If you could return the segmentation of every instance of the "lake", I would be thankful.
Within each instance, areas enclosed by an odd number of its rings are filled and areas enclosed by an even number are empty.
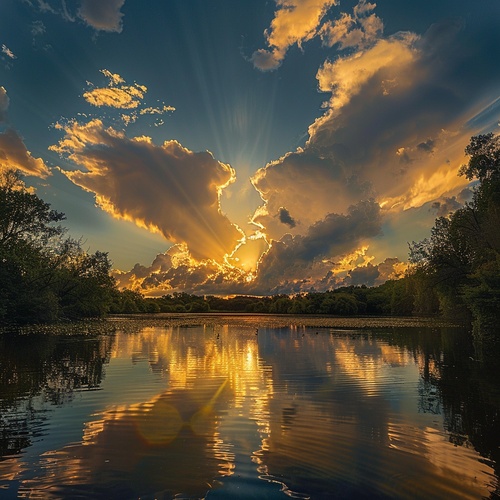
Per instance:
[[[496,358],[473,347],[464,329],[426,320],[345,319],[238,315],[175,315],[133,319],[113,318],[105,321],[58,327],[41,327],[0,333],[0,498],[143,498],[209,499],[452,498],[499,498],[500,465],[500,378]]]

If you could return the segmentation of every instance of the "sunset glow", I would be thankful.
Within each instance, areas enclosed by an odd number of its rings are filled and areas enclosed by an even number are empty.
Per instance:
[[[109,252],[118,284],[151,296],[183,291],[198,294],[273,294],[328,289],[362,282],[365,271],[376,269],[380,280],[401,276],[407,266],[408,242],[428,237],[434,217],[450,213],[471,199],[470,182],[456,174],[465,160],[464,149],[472,135],[498,131],[500,118],[498,53],[500,5],[495,0],[487,0],[478,8],[465,1],[425,2],[408,8],[399,2],[295,0],[216,2],[171,0],[155,4],[125,0],[103,0],[103,8],[94,8],[88,0],[74,2],[5,0],[0,9],[0,169],[19,168],[26,175],[25,182],[56,210],[66,213],[70,235],[84,240],[89,249]]]

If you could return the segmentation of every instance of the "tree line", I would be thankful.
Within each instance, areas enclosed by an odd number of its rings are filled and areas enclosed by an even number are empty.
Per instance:
[[[0,176],[0,324],[47,322],[103,316],[108,313],[232,312],[290,314],[367,315],[440,315],[472,321],[474,334],[479,338],[488,335],[499,338],[498,328],[500,317],[500,136],[489,133],[472,137],[465,151],[469,158],[468,163],[460,168],[459,174],[475,182],[472,200],[448,216],[437,218],[429,238],[410,244],[410,261],[413,265],[404,278],[389,281],[377,287],[348,286],[324,292],[313,291],[292,296],[282,294],[265,297],[239,296],[234,297],[200,296],[184,293],[175,293],[156,298],[147,298],[137,291],[117,289],[111,274],[111,264],[106,253],[98,251],[92,254],[83,250],[81,241],[65,237],[66,229],[59,224],[66,217],[53,209],[25,186],[20,173],[14,170],[4,170]]]
[[[136,291],[124,290],[119,292],[111,307],[111,312],[117,314],[152,313],[179,313],[222,312],[288,314],[322,314],[343,316],[362,315],[384,315],[407,316],[413,314],[412,285],[409,280],[401,279],[387,282],[377,287],[357,286],[343,287],[324,292],[309,292],[291,296],[284,294],[268,296],[255,296],[239,295],[231,297],[224,297],[209,295],[203,296],[176,292],[156,298],[149,298]]]

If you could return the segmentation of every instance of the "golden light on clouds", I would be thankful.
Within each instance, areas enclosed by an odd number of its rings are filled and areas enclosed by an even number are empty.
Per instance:
[[[45,178],[52,174],[42,158],[33,157],[30,151],[28,151],[21,136],[13,129],[9,128],[0,134],[0,169],[18,169],[27,174]]]
[[[389,78],[393,82],[391,86],[395,91],[399,87],[403,88],[413,84],[416,76],[412,70],[411,65],[418,56],[418,52],[411,47],[418,38],[412,34],[404,34],[388,39],[381,39],[372,48],[332,61],[326,61],[317,73],[319,89],[324,92],[331,92],[332,96],[328,102],[328,106],[337,112],[352,99],[375,74],[385,72],[382,82],[386,82]],[[312,125],[309,132],[313,136],[325,120],[330,118],[327,114]],[[387,96],[388,91],[386,86],[381,86],[379,91]]]
[[[300,47],[305,42],[309,41],[316,35],[321,20],[329,8],[338,2],[334,0],[276,0],[277,8],[274,18],[269,29],[265,33],[269,50],[261,49],[253,53],[252,60],[255,66],[263,71],[276,69],[281,63],[284,58],[289,47],[296,44]]]
[[[100,81],[90,82],[80,95],[86,107],[75,120],[62,121],[53,128],[64,136],[49,149],[73,164],[58,168],[70,181],[94,195],[96,205],[115,218],[127,220],[165,238],[165,248],[154,248],[155,262],[118,274],[122,282],[148,293],[186,289],[193,292],[219,291],[225,295],[232,281],[235,293],[291,293],[312,288],[323,290],[353,282],[353,270],[359,278],[402,274],[390,266],[407,258],[407,240],[424,238],[423,222],[411,234],[401,221],[413,218],[406,212],[422,208],[420,220],[431,226],[433,222],[423,214],[426,205],[443,209],[444,198],[454,199],[454,210],[466,199],[458,195],[468,182],[456,175],[464,159],[463,150],[472,134],[484,131],[498,107],[498,95],[470,96],[469,78],[456,79],[463,56],[455,50],[465,28],[459,20],[430,25],[426,32],[416,33],[406,27],[388,34],[375,2],[360,0],[346,7],[336,0],[277,0],[270,4],[264,35],[240,52],[240,59],[263,71],[279,70],[281,78],[289,78],[289,68],[309,68],[317,78],[308,85],[324,94],[322,108],[315,94],[316,111],[307,115],[301,105],[292,110],[305,121],[271,155],[275,115],[295,81],[273,89],[255,86],[251,92],[222,93],[205,74],[201,52],[197,53],[193,77],[185,81],[185,89],[206,89],[197,97],[180,95],[174,78],[160,84],[152,75],[157,73],[141,67],[137,83],[123,60],[114,60],[114,69],[100,69]],[[0,142],[10,161],[36,176],[48,176],[49,168],[40,158],[32,158],[19,134],[10,127],[0,135]],[[121,32],[123,0],[113,0],[108,10],[91,9],[91,2],[77,15],[96,30]],[[9,102],[5,89],[0,88],[0,121],[6,121]],[[162,100],[157,90],[172,93],[176,107]],[[205,141],[211,141],[215,155],[205,150]],[[309,50],[315,54],[314,66],[308,66]],[[177,259],[177,252],[189,255],[188,260]],[[237,75],[223,81],[225,89]],[[281,120],[280,133],[289,127]],[[205,123],[205,132],[197,129],[199,123]],[[161,75],[170,75],[166,66]]]
[[[235,180],[235,170],[228,165],[218,161],[208,152],[195,153],[185,148],[176,141],[167,141],[158,147],[148,138],[128,139],[124,133],[111,127],[105,128],[103,122],[97,119],[81,125],[75,121],[57,127],[66,134],[52,150],[67,156],[76,164],[84,167],[85,171],[62,171],[66,176],[82,188],[94,193],[100,206],[114,216],[134,221],[143,227],[152,228],[165,236],[171,242],[187,245],[192,256],[197,260],[212,259],[220,263],[233,252],[242,236],[241,231],[220,211],[220,195],[222,190]]]
[[[109,80],[109,84],[107,87],[93,88],[83,93],[84,99],[90,104],[97,107],[104,106],[123,109],[133,109],[139,106],[147,91],[147,86],[135,83],[132,85],[125,85],[125,80],[118,74],[111,73],[108,69],[100,70]]]
[[[343,256],[333,264],[332,271],[335,274],[340,274],[345,273],[357,267],[362,267],[373,261],[375,257],[367,255],[367,253],[369,246],[365,245],[357,249],[353,252]]]

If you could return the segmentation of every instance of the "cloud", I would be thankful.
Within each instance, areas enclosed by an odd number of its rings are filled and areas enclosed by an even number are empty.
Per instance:
[[[230,222],[220,209],[220,194],[225,187],[235,180],[235,172],[230,166],[218,161],[208,152],[193,153],[174,140],[157,147],[148,137],[127,138],[124,133],[103,125],[102,121],[96,119],[82,125],[74,121],[56,127],[66,135],[51,150],[65,155],[76,164],[83,167],[85,171],[62,171],[70,180],[84,189],[95,194],[97,204],[115,217],[124,218],[162,234],[169,241],[187,245],[191,256],[197,260],[212,259],[220,264],[233,251],[243,236],[240,230]]]
[[[291,216],[289,212],[286,208],[280,207],[278,214],[278,215],[280,222],[284,224],[289,226],[290,228],[294,228],[296,225],[296,221]]]
[[[35,20],[31,25],[31,33],[33,37],[40,36],[46,33],[46,28],[43,22],[39,20]]]
[[[121,76],[106,69],[99,70],[108,80],[108,85],[104,87],[96,87],[90,82],[86,82],[91,89],[83,93],[83,98],[90,104],[97,107],[105,107],[124,110],[127,112],[120,114],[121,120],[125,126],[136,122],[140,116],[149,115],[162,115],[175,111],[175,107],[162,103],[156,106],[146,106],[144,99],[148,89],[145,85],[135,83],[129,86]],[[161,120],[157,119],[154,126],[159,126],[165,123]]]
[[[114,276],[119,288],[127,288],[137,290],[150,296],[160,296],[167,293],[179,292],[194,293],[201,295],[206,294],[221,294],[248,293],[248,275],[240,269],[229,266],[224,263],[220,264],[212,260],[205,260],[201,262],[194,262],[186,246],[182,245],[173,245],[167,252],[157,255],[150,267],[146,267],[136,264],[132,270],[128,272],[115,271]]]
[[[317,73],[318,89],[325,94],[324,112],[309,127],[309,137],[304,146],[286,154],[257,171],[251,181],[264,201],[251,218],[263,242],[269,242],[256,267],[233,268],[220,261],[206,260],[200,264],[192,261],[186,246],[176,245],[149,267],[137,267],[130,273],[122,275],[123,282],[134,283],[148,293],[163,293],[167,290],[185,290],[194,293],[289,293],[327,289],[348,284],[377,285],[402,276],[406,270],[407,242],[429,231],[435,215],[454,209],[471,197],[466,180],[457,176],[458,168],[464,160],[464,149],[471,135],[491,125],[498,96],[485,93],[492,79],[483,79],[481,68],[463,75],[463,67],[475,67],[463,39],[464,25],[454,21],[432,26],[422,35],[404,32],[382,38],[383,23],[374,13],[375,4],[360,1],[350,14],[343,13],[336,21],[327,20],[322,10],[326,2],[284,2],[278,2],[278,11],[267,35],[268,47],[253,54],[254,64],[261,69],[273,69],[281,64],[288,48],[320,35],[324,44],[349,52],[325,61]],[[317,15],[305,16],[294,26],[291,22],[298,10],[307,6]],[[488,66],[494,80],[500,76],[491,56]],[[234,255],[244,251],[248,241]],[[229,262],[239,265],[234,257]]]
[[[354,6],[352,15],[342,11],[336,20],[327,19],[332,7],[340,3],[336,0],[276,0],[277,8],[269,29],[264,32],[268,48],[255,50],[250,59],[255,67],[263,71],[269,71],[277,69],[282,63],[289,48],[296,44],[300,49],[303,43],[307,42],[318,36],[322,39],[324,46],[331,47],[338,44],[340,49],[368,47],[381,37],[384,27],[382,20],[372,12],[377,5],[362,0]]]
[[[460,67],[474,64],[468,52],[456,50],[462,44],[463,28],[462,23],[453,21],[431,26],[422,36],[411,33],[401,33],[380,39],[381,29],[367,30],[374,34],[369,44],[357,44],[354,51],[325,62],[317,72],[318,88],[327,95],[324,113],[309,128],[309,137],[305,145],[268,164],[254,175],[252,182],[264,202],[256,211],[252,220],[272,242],[272,247],[261,259],[255,284],[263,290],[292,291],[326,288],[344,283],[359,283],[364,279],[377,284],[404,272],[405,264],[398,259],[407,257],[407,242],[420,233],[424,237],[432,225],[430,210],[440,213],[457,208],[467,196],[465,179],[457,175],[460,164],[464,162],[464,148],[475,131],[470,125],[479,121],[484,128],[485,111],[492,108],[483,100],[489,84],[478,74],[458,78]],[[356,237],[356,225],[345,225],[334,237],[342,246],[321,247],[320,241],[330,242],[327,221],[339,223],[349,216],[349,207],[368,202],[371,197],[382,207],[370,228],[387,228],[387,233],[382,239],[377,232],[363,231],[363,237]],[[337,26],[343,40],[362,19],[365,27],[379,22],[370,18],[374,6],[361,1],[351,15],[342,15]],[[354,259],[352,267],[346,267],[347,258],[358,253],[361,248],[370,248],[371,257],[364,254],[362,263]],[[414,220],[418,210],[421,221],[410,228],[404,227],[405,221]],[[287,214],[300,224],[285,224]],[[489,95],[490,102],[496,103],[497,96]],[[428,219],[421,217],[423,209],[428,215]],[[375,264],[373,258],[383,262]]]
[[[435,211],[436,217],[446,217],[464,206],[463,202],[459,201],[459,199],[455,196],[450,197],[444,197],[432,203],[432,209]]]
[[[21,170],[27,174],[37,176],[44,178],[50,175],[49,169],[41,158],[34,158],[27,149],[21,136],[12,127],[7,127],[4,131],[0,133],[0,169],[8,169],[12,168]],[[0,124],[7,123],[7,112],[10,102],[10,100],[4,87],[0,86]]]
[[[44,178],[50,175],[49,169],[41,158],[34,158],[27,149],[21,137],[15,130],[9,128],[0,134],[0,168],[5,169],[13,168],[21,170],[27,174]]]
[[[6,55],[9,58],[13,60],[17,58],[13,52],[4,44],[2,44],[2,53]]]
[[[123,28],[123,14],[121,10],[126,0],[80,0],[71,12],[65,0],[58,0],[56,8],[51,3],[44,0],[36,0],[36,5],[41,12],[49,12],[60,16],[68,22],[75,22],[77,17],[96,31],[121,33]],[[23,0],[32,7],[35,7],[35,3],[30,0]],[[75,2],[69,4],[73,6]]]
[[[148,295],[158,295],[180,291],[199,294],[232,294],[236,293],[262,295],[276,293],[292,293],[313,290],[324,290],[345,284],[343,277],[335,275],[332,271],[335,266],[334,261],[342,258],[351,248],[360,246],[366,239],[379,234],[381,221],[379,206],[371,200],[349,208],[347,215],[329,214],[322,220],[313,225],[304,236],[285,235],[280,241],[273,241],[267,252],[261,258],[256,272],[246,272],[243,268],[208,260],[201,262],[194,262],[186,246],[182,245],[174,245],[164,254],[158,255],[150,267],[145,267],[138,264],[129,272],[117,272],[115,276],[119,286],[137,289]]]
[[[322,18],[331,7],[337,4],[336,0],[276,0],[277,11],[269,29],[264,32],[269,49],[260,49],[254,52],[251,59],[255,67],[263,71],[273,70],[280,66],[289,48],[295,44],[299,46],[315,37]]]
[[[138,107],[147,91],[147,87],[136,83],[132,85],[126,85],[124,80],[120,75],[111,73],[109,70],[104,69],[100,71],[109,79],[109,83],[107,87],[95,88],[85,92],[83,96],[86,101],[91,104],[98,107],[104,106],[122,109],[133,109]]]
[[[8,96],[7,95],[6,89],[2,86],[0,86],[0,123],[6,121],[7,117],[7,110],[9,106],[10,100]]]
[[[379,206],[372,200],[359,202],[356,206],[349,207],[345,215],[333,213],[328,214],[322,219],[311,225],[304,235],[286,235],[278,241],[273,241],[270,249],[262,258],[259,263],[257,276],[253,285],[256,290],[265,293],[280,293],[286,290],[297,292],[320,286],[325,290],[331,286],[331,282],[321,284],[320,282],[334,266],[332,262],[362,245],[366,240],[379,234],[381,230],[381,220]]]
[[[407,33],[380,40],[372,47],[324,64],[318,72],[319,89],[331,93],[326,114],[316,120],[309,130],[310,137],[305,150],[312,149],[322,156],[334,156],[348,169],[356,172],[360,179],[369,183],[382,206],[407,208],[421,205],[465,184],[456,174],[463,157],[463,150],[472,132],[463,128],[465,120],[461,115],[470,105],[465,99],[461,82],[456,82],[454,71],[458,56],[452,52],[453,44],[461,30],[461,24],[447,23],[439,30],[433,27],[422,37]]]
[[[397,258],[386,258],[384,261],[377,264],[367,263],[354,268],[350,270],[344,280],[344,284],[356,286],[362,285],[371,286],[378,286],[389,280],[396,280],[402,278],[408,268],[408,264],[406,262],[402,262]]]
[[[276,240],[280,239],[285,229],[280,219],[275,217],[284,206],[290,214],[294,214],[294,219],[299,219],[301,224],[286,228],[293,235],[305,233],[311,225],[322,219],[329,213],[346,213],[349,206],[370,197],[370,190],[367,184],[360,183],[356,176],[335,159],[317,155],[314,151],[299,149],[294,153],[290,153],[256,172],[252,179],[252,183],[259,192],[266,204],[254,213],[253,222],[264,227],[267,235]]]
[[[353,15],[342,13],[338,19],[324,23],[318,33],[321,37],[324,45],[330,47],[338,44],[340,49],[353,48],[364,48],[370,46],[380,38],[383,32],[384,26],[382,21],[376,14],[370,13],[375,9],[376,5],[362,0],[353,8]]]
[[[369,263],[365,266],[361,266],[349,271],[348,276],[347,282],[352,285],[357,286],[361,285],[374,286],[377,279],[380,275],[378,268]]]
[[[87,23],[91,27],[98,31],[115,32],[119,33],[123,30],[122,20],[123,14],[120,9],[124,6],[125,0],[81,0],[81,6],[78,12],[79,17]]]
[[[342,48],[355,48],[354,52],[326,61],[317,73],[319,91],[331,94],[325,104],[326,112],[309,127],[309,137],[306,146],[269,164],[254,175],[253,182],[266,203],[256,211],[254,222],[262,225],[273,238],[278,239],[285,229],[274,216],[282,206],[298,216],[303,223],[291,233],[295,235],[329,212],[343,212],[348,205],[368,194],[374,196],[385,209],[398,210],[421,206],[465,185],[466,181],[455,174],[463,158],[463,150],[474,131],[470,127],[484,117],[486,108],[480,97],[491,79],[480,78],[487,66],[495,67],[493,61],[459,79],[459,68],[474,67],[478,58],[473,60],[465,46],[463,25],[459,20],[432,25],[423,36],[404,31],[382,39],[383,22],[373,13],[376,4],[360,1],[350,14],[342,13],[337,20],[318,21],[312,24],[317,28],[304,31],[307,35],[293,37],[298,27],[289,25],[284,21],[295,12],[293,5],[278,10],[271,28],[276,25],[276,38],[272,29],[267,33],[272,60],[281,62],[286,50],[277,50],[319,34],[328,45],[340,43]],[[357,188],[359,194],[357,198],[343,190],[346,185]],[[485,55],[490,53],[485,41],[482,47]],[[475,116],[475,106],[482,106]]]

